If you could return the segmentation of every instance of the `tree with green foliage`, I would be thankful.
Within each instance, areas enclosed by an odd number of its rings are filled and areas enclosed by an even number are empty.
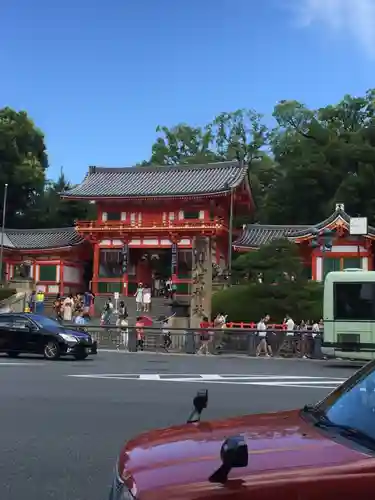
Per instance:
[[[76,220],[82,220],[95,219],[96,215],[96,207],[85,201],[67,200],[61,199],[61,193],[71,189],[74,187],[66,178],[62,168],[58,180],[46,182],[44,191],[35,201],[34,205],[29,208],[27,223],[26,227],[44,227],[48,228],[57,227],[69,227],[73,226]]]
[[[266,194],[264,203],[267,207],[263,222],[286,224],[312,224],[327,217],[333,210],[335,203],[342,202],[350,215],[363,215],[369,217],[370,223],[375,221],[375,200],[373,196],[375,185],[375,90],[369,90],[364,97],[345,96],[337,105],[330,105],[313,111],[296,101],[282,101],[275,107],[274,116],[278,125],[272,132],[270,141],[275,161],[278,165],[280,175],[275,185]]]
[[[306,281],[306,277],[303,271],[303,263],[296,244],[285,239],[279,239],[261,247],[260,249],[242,254],[234,261],[233,266],[234,275],[242,281],[247,280],[266,283],[279,283],[289,281],[296,281],[301,282]]]
[[[302,261],[296,244],[285,239],[280,239],[263,246],[259,250],[242,254],[233,262],[233,274],[240,284],[217,293],[213,295],[212,306],[214,315],[221,311],[227,313],[229,320],[234,322],[241,321],[256,322],[267,313],[271,316],[271,322],[277,323],[282,321],[286,314],[290,314],[294,320],[318,320],[322,317],[323,287],[321,283],[311,282],[307,280]]]
[[[271,319],[271,323],[281,323],[287,313],[296,321],[315,320],[319,321],[322,316],[323,294],[323,284],[316,282],[306,282],[302,284],[291,280],[276,284],[264,283],[251,283],[240,285],[215,293],[212,298],[212,314],[213,318],[219,312],[227,313],[229,322],[257,322],[268,313]]]
[[[183,123],[171,128],[163,126],[157,128],[158,137],[152,147],[152,154],[150,160],[142,162],[140,166],[154,165],[205,164],[215,162],[237,160],[244,161],[249,167],[249,178],[252,186],[255,203],[261,213],[263,206],[263,194],[276,179],[276,172],[275,165],[264,149],[268,140],[268,130],[262,120],[263,116],[250,109],[241,109],[233,112],[224,112],[215,117],[211,122],[202,127],[192,127]],[[250,213],[248,217],[242,217],[235,222],[237,226],[252,221],[255,215]]]
[[[17,112],[10,107],[0,109],[0,192],[6,182],[8,186],[7,215],[7,226],[18,227],[23,218],[27,218],[27,209],[44,190],[45,174],[48,167],[48,159],[43,134],[34,124],[25,111]],[[2,213],[3,196],[0,198],[0,212]]]
[[[164,165],[191,164],[205,164],[213,162],[239,159],[250,165],[253,161],[262,158],[261,150],[267,142],[267,128],[262,122],[262,116],[251,110],[242,109],[234,112],[222,112],[213,121],[202,127],[192,127],[183,123],[171,128],[159,125],[156,132],[160,134],[152,147],[152,154],[149,161],[145,161],[140,165]]]

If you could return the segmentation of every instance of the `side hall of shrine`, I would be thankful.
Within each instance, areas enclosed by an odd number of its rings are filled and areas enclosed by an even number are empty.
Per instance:
[[[250,224],[244,227],[242,232],[233,245],[235,251],[242,252],[255,251],[265,244],[281,238],[285,238],[297,244],[301,254],[308,279],[323,281],[328,272],[350,269],[374,270],[375,227],[367,226],[361,235],[350,235],[350,216],[345,212],[343,204],[337,204],[334,212],[326,219],[314,225],[303,225],[293,226]],[[325,230],[330,230],[332,234],[331,248],[327,249],[322,244],[314,248],[313,241],[323,235]]]

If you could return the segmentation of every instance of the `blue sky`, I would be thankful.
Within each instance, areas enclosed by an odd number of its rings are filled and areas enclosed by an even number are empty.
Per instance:
[[[45,133],[50,162],[49,177],[56,177],[62,165],[71,182],[81,181],[89,165],[127,166],[149,158],[157,124],[170,126],[182,122],[197,125],[208,123],[217,113],[244,107],[253,108],[269,117],[276,102],[282,99],[298,99],[313,107],[336,102],[346,93],[360,95],[375,84],[375,0],[80,0],[15,0],[1,5],[0,60],[2,71],[0,87],[0,105],[26,110]]]

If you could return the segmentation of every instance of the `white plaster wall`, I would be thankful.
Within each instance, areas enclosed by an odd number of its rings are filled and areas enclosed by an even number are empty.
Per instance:
[[[322,257],[317,257],[316,262],[316,280],[318,281],[322,281],[323,273],[323,261]]]
[[[64,283],[75,283],[79,284],[81,281],[81,271],[79,268],[70,266],[64,265],[63,273],[63,277]]]

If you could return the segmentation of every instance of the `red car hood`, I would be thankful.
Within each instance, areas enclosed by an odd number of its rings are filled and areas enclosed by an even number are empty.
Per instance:
[[[375,471],[374,460],[367,460],[373,456],[362,453],[326,437],[301,417],[298,410],[277,413],[254,415],[220,421],[198,423],[147,432],[128,442],[119,458],[119,473],[130,487],[136,487],[140,498],[154,499],[159,498],[167,499],[215,498],[209,495],[199,496],[203,489],[218,487],[207,482],[209,477],[221,464],[220,457],[220,449],[226,437],[241,434],[246,438],[249,452],[249,464],[247,468],[233,469],[230,474],[231,480],[240,479],[242,484],[267,482],[294,477],[302,472],[317,477],[329,469],[350,471],[357,466],[362,470],[370,465]]]

